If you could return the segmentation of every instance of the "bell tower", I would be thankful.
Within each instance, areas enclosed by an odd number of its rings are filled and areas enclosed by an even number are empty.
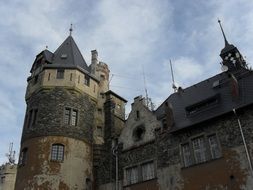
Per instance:
[[[219,19],[218,22],[220,26],[222,32],[223,38],[224,36],[225,47],[221,50],[220,57],[222,58],[223,62],[222,61],[223,69],[225,66],[226,70],[232,71],[240,68],[244,68],[247,69],[247,65],[245,59],[244,61],[243,57],[238,49],[232,44],[228,43],[228,42],[221,24],[221,22]]]
[[[88,66],[81,53],[72,36],[72,27],[70,28],[70,34],[54,53],[46,49],[37,55],[30,71],[31,75],[27,78],[27,87],[25,99],[27,105],[22,135],[19,161],[15,188],[16,190],[47,189],[91,189],[93,180],[92,163],[92,148],[95,120],[100,116],[96,116],[98,102],[100,102],[100,92],[101,80]],[[108,81],[105,76],[103,79],[103,88],[107,85]]]

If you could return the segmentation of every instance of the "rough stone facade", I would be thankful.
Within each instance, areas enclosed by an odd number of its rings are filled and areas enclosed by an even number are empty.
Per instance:
[[[13,164],[7,163],[0,166],[0,190],[14,190],[16,175],[17,169],[17,165]]]
[[[238,120],[232,112],[222,116],[215,120],[205,122],[187,129],[173,133],[167,132],[169,131],[157,132],[157,136],[158,166],[157,173],[161,190],[162,189],[211,189],[251,189],[253,184],[248,162],[244,148],[242,139],[237,121]],[[195,164],[188,167],[184,167],[182,159],[182,153],[180,147],[183,143],[187,142],[191,139],[202,135],[207,136],[215,133],[218,139],[221,151],[221,157],[214,159],[210,159],[203,163]],[[252,106],[239,111],[241,112],[239,116],[242,123],[246,141],[250,150],[251,157],[252,159],[252,142],[253,128],[252,123],[253,115]],[[166,178],[162,177],[166,174]]]
[[[150,110],[141,96],[135,98],[128,118],[125,120],[125,106],[126,100],[109,89],[109,67],[104,63],[98,61],[97,50],[92,51],[91,66],[87,65],[70,35],[54,53],[45,50],[37,56],[31,70],[31,75],[28,79],[26,98],[27,107],[21,143],[21,151],[15,190],[49,189],[111,190],[222,190],[253,189],[253,175],[251,166],[253,154],[253,72],[249,69],[243,57],[235,46],[225,43],[225,47],[221,52],[222,64],[227,70],[201,82],[185,89],[179,88],[172,94],[155,110]],[[246,137],[243,143],[242,133]]]
[[[92,136],[94,120],[95,102],[90,99],[88,95],[79,93],[79,92],[70,89],[66,89],[62,87],[55,87],[48,89],[43,89],[38,92],[32,96],[27,100],[27,118],[29,113],[33,109],[37,109],[37,119],[33,126],[28,127],[24,126],[22,138],[22,142],[28,139],[35,137],[46,136],[50,135],[57,136],[65,136],[78,139],[84,141],[91,143],[92,141]],[[64,112],[65,108],[73,108],[78,111],[77,126],[70,126],[64,123]]]

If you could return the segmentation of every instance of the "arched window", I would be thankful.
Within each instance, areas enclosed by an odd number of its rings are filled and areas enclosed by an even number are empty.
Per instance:
[[[61,161],[61,163],[64,159],[64,145],[60,144],[53,144],[51,150],[51,160],[56,161]]]

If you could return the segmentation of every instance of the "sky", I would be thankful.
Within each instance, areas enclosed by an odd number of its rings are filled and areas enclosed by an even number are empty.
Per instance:
[[[30,69],[35,58],[47,46],[50,51],[54,52],[69,34],[70,23],[73,24],[73,37],[88,64],[90,64],[91,56],[90,50],[98,50],[99,60],[109,64],[111,81],[110,86],[113,91],[128,100],[127,109],[128,113],[134,97],[141,95],[145,96],[145,86],[149,96],[157,108],[173,91],[169,62],[172,61],[176,83],[184,88],[188,87],[205,79],[221,72],[220,66],[221,58],[219,57],[220,51],[224,46],[224,41],[217,20],[221,20],[228,41],[236,46],[245,58],[250,67],[253,60],[253,0],[211,0],[207,1],[197,0],[101,0],[94,1],[89,0],[1,0],[0,5],[0,113],[0,165],[8,161],[6,155],[9,145],[13,141],[17,161],[26,105],[24,97],[27,83],[26,79],[30,74]],[[145,85],[143,72],[145,74]]]

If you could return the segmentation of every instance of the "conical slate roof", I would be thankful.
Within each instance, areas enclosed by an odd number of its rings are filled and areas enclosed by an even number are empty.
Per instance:
[[[52,64],[59,67],[69,68],[67,67],[80,67],[83,69],[88,71],[89,70],[87,65],[81,53],[72,36],[71,35],[67,37],[67,38],[59,47],[54,53]]]

